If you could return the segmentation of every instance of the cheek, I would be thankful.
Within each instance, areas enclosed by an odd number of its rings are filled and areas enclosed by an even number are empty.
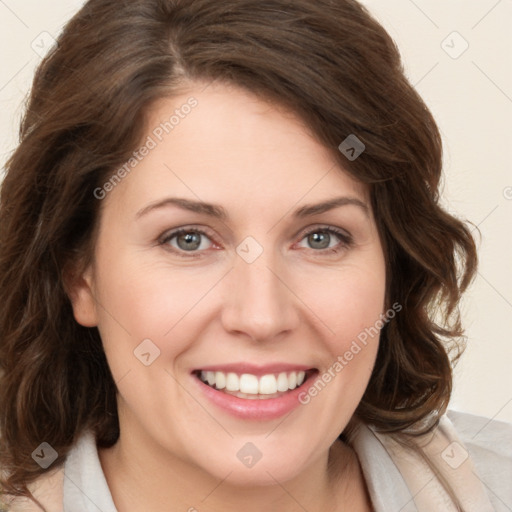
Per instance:
[[[301,289],[301,296],[305,302],[320,319],[327,334],[325,338],[330,345],[331,351],[339,354],[347,350],[353,340],[376,325],[384,312],[385,302],[385,271],[384,264],[379,261],[373,266],[359,266],[351,265],[335,270],[324,270],[316,275],[312,274],[303,283]]]
[[[325,350],[320,376],[321,381],[303,397],[304,403],[315,402],[316,396],[323,395],[318,403],[334,414],[333,424],[345,425],[360,401],[368,384],[374,366],[379,344],[380,331],[385,305],[385,266],[383,260],[375,259],[372,265],[347,265],[335,271],[319,271],[317,275],[310,274],[302,287],[303,299],[319,319],[319,330],[325,334],[322,338]]]
[[[218,280],[217,274],[193,269],[173,269],[159,263],[147,265],[143,262],[120,258],[115,265],[109,265],[98,271],[99,286],[97,292],[99,307],[99,321],[101,334],[107,354],[111,359],[113,373],[117,365],[121,372],[133,362],[134,350],[146,339],[152,340],[161,352],[168,359],[174,357],[186,348],[187,338],[176,336],[186,326],[191,327],[190,322],[201,308],[201,302]]]
[[[376,260],[374,265],[346,265],[341,269],[319,272],[315,275],[309,275],[302,288],[302,298],[317,318],[318,332],[324,333],[321,339],[325,350],[319,377],[299,398],[302,404],[311,408],[311,417],[315,417],[315,427],[321,431],[332,432],[334,436],[345,427],[361,400],[367,387],[374,366],[379,344],[380,329],[385,307],[385,268],[382,260]]]

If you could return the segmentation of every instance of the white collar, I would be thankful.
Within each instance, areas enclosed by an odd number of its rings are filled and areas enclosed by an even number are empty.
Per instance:
[[[66,460],[64,470],[63,507],[66,512],[117,512],[101,466],[93,433],[87,430],[70,452]]]

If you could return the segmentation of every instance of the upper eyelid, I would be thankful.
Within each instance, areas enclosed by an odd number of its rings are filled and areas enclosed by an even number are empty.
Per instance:
[[[298,232],[295,236],[303,235],[304,236],[312,232],[319,231],[325,231],[334,232],[334,234],[341,234],[337,232],[343,233],[348,237],[352,238],[351,233],[345,229],[335,226],[324,224],[320,224],[304,228]]]
[[[182,232],[198,232],[207,236],[212,239],[216,237],[210,233],[214,232],[210,228],[199,227],[193,226],[185,226],[172,229],[166,231],[159,236],[157,240],[167,240],[172,238]]]

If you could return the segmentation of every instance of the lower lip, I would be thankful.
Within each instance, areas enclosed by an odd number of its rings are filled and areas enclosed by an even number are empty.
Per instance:
[[[236,417],[248,420],[257,420],[262,421],[276,419],[288,413],[300,405],[299,395],[310,387],[318,373],[316,372],[304,381],[302,385],[290,391],[279,397],[266,399],[243,399],[215,389],[201,381],[195,374],[191,375],[203,394],[214,404],[225,411]]]

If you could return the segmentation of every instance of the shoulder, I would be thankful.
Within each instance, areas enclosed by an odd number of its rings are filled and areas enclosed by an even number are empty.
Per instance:
[[[445,416],[449,419],[460,437],[470,449],[477,453],[481,450],[487,453],[494,453],[499,457],[505,460],[512,461],[512,423],[505,422],[490,418],[457,411],[453,410],[449,410]]]
[[[85,430],[77,438],[58,466],[53,466],[28,486],[29,491],[45,508],[47,512],[62,512],[66,510],[88,510],[93,497],[98,510],[115,510],[106,481],[104,477],[98,455],[95,438],[92,431]],[[27,498],[14,498],[6,503],[8,512],[43,512],[36,503]],[[83,492],[87,488],[87,493]]]
[[[388,510],[391,505],[400,510],[457,510],[457,505],[467,512],[512,511],[512,424],[451,410],[442,416],[436,428],[424,435],[414,436],[379,432],[373,425],[363,424],[356,431],[354,443],[377,510]]]
[[[468,456],[473,460],[477,474],[489,491],[490,495],[494,497],[508,507],[503,510],[512,510],[512,424],[485,417],[449,410],[446,416],[453,426]],[[466,456],[463,451],[460,456]]]
[[[440,420],[438,426],[431,433],[421,437],[417,441],[422,453],[427,458],[428,462],[451,488],[459,500],[470,510],[472,504],[480,502],[478,510],[511,511],[512,505],[512,424],[486,417],[450,410]]]
[[[45,507],[47,512],[63,512],[63,497],[64,467],[59,467],[41,476],[31,484],[28,487],[33,496]],[[9,512],[41,512],[41,509],[31,500],[27,498],[16,498],[7,500],[5,504],[0,501],[0,511],[5,510]]]

